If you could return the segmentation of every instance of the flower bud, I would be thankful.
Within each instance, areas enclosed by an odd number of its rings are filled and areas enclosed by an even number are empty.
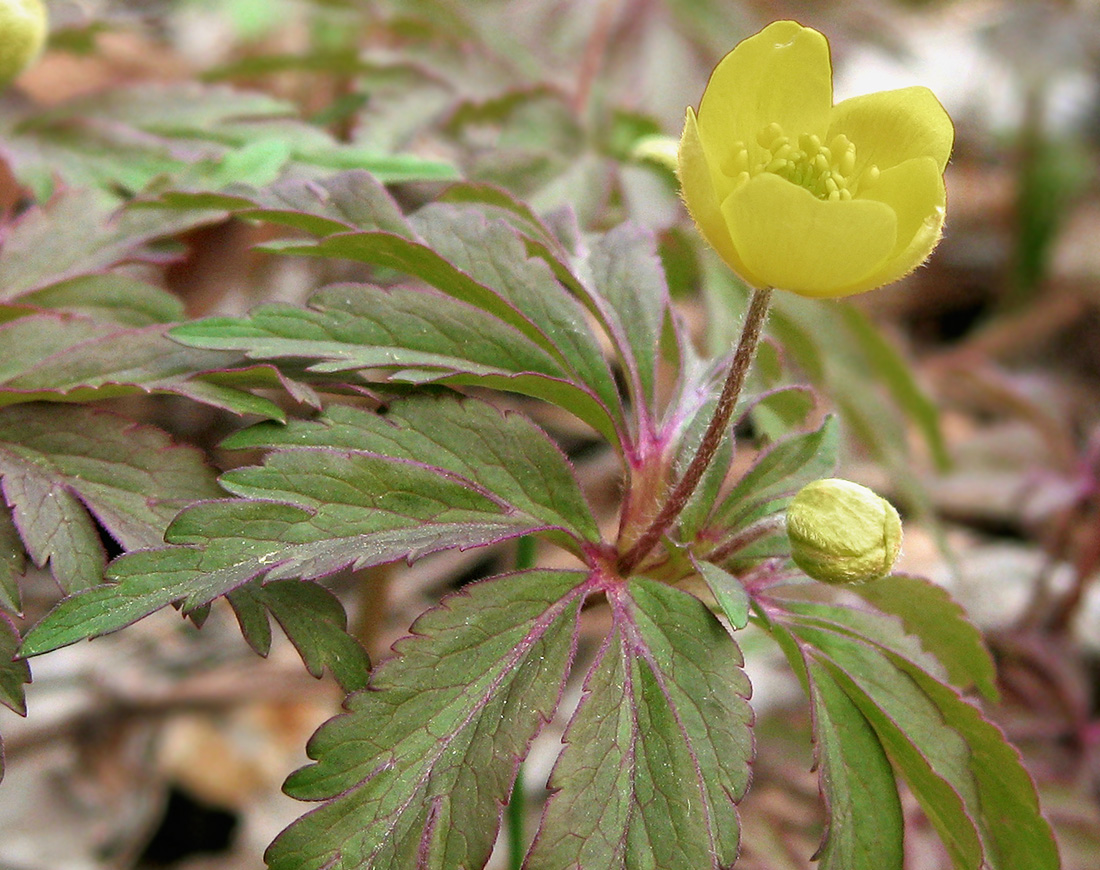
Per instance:
[[[868,488],[842,479],[822,479],[809,484],[799,491],[787,508],[787,528],[793,560],[810,578],[829,583],[862,583],[881,578],[891,571],[900,551],[902,532],[900,517],[891,504]]]
[[[30,65],[42,49],[47,33],[47,14],[42,0],[0,0],[0,86],[5,85],[15,78]]]

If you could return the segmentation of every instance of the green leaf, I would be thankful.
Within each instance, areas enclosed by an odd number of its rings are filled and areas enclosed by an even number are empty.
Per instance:
[[[557,704],[574,650],[585,575],[574,572],[530,571],[478,582],[449,598],[414,622],[413,636],[396,644],[397,655],[373,673],[369,690],[350,697],[346,713],[323,725],[307,748],[316,763],[291,775],[286,791],[298,799],[327,801],[282,832],[265,856],[271,870],[296,870],[311,867],[405,870],[410,867],[482,867],[488,859],[520,759]]]
[[[933,758],[955,738],[936,733],[936,729],[952,729],[948,735],[960,734],[967,751],[968,774],[944,777],[965,801],[967,814],[978,825],[988,866],[994,870],[1019,870],[1058,867],[1057,851],[1048,825],[1039,814],[1034,785],[1020,763],[1019,754],[973,704],[967,702],[939,677],[940,664],[919,646],[916,638],[891,629],[892,618],[847,607],[784,600],[782,606],[797,615],[787,626],[859,681],[856,673],[873,672],[880,685],[892,685],[905,690],[873,690],[860,682],[861,691],[906,731],[916,750]],[[898,715],[891,694],[912,696],[915,690],[921,697],[916,725],[905,715]],[[939,595],[917,592],[930,600],[941,619],[953,623],[961,618],[942,603]],[[902,589],[916,588],[908,583],[901,583]],[[956,629],[964,639],[969,632]]]
[[[776,297],[770,316],[771,329],[814,383],[831,398],[851,432],[888,467],[896,485],[914,505],[929,513],[924,485],[913,472],[906,427],[911,420],[923,436],[934,459],[941,465],[947,461],[935,406],[917,385],[909,365],[866,319],[855,313],[848,314],[849,303],[828,304],[787,294]]]
[[[283,580],[266,583],[249,583],[231,593],[231,602],[239,618],[242,611],[250,624],[245,630],[246,636],[255,639],[264,632],[258,628],[258,617],[263,618],[264,626],[269,627],[262,614],[265,609],[276,619],[300,655],[310,674],[320,679],[326,667],[345,691],[350,692],[365,688],[370,667],[368,656],[358,641],[347,632],[347,619],[343,607],[334,595],[315,583],[296,580]],[[261,644],[264,654],[271,641],[269,630],[266,643]],[[258,614],[248,603],[253,603],[261,609]]]
[[[758,396],[749,411],[754,428],[768,441],[775,441],[783,438],[793,429],[803,427],[816,404],[816,398],[813,391],[801,386],[777,388]]]
[[[15,658],[20,640],[19,632],[6,614],[0,611],[0,704],[22,716],[26,716],[26,705],[23,687],[32,681],[29,666],[25,660]],[[2,765],[0,765],[0,778],[2,778]]]
[[[707,364],[693,355],[685,356],[676,394],[666,410],[665,437],[672,439],[677,447],[675,469],[678,476],[685,473],[696,453],[716,408],[717,394],[714,382],[716,372],[722,368],[722,361],[716,360]],[[707,468],[697,488],[677,519],[681,541],[690,541],[696,538],[707,522],[727,478],[735,449],[735,440],[731,434],[721,440],[714,458]]]
[[[331,406],[324,417],[315,422],[293,421],[287,425],[261,424],[231,435],[221,446],[234,449],[274,446],[285,448],[327,447],[360,450],[400,459],[419,460],[461,475],[544,523],[562,528],[581,541],[600,542],[600,533],[567,459],[542,430],[517,413],[504,414],[486,402],[444,394],[416,396],[394,401],[382,415],[340,405]]]
[[[0,611],[0,703],[19,714],[26,716],[26,708],[24,686],[32,681],[28,664],[25,660],[15,658],[20,640],[19,633],[5,612]],[[3,780],[5,769],[3,740],[0,736],[0,781]]]
[[[0,484],[27,552],[39,567],[48,562],[55,578],[67,592],[101,583],[105,559],[96,521],[125,549],[160,545],[169,522],[186,503],[222,494],[198,450],[174,445],[163,432],[102,411],[72,406],[21,405],[0,410]]]
[[[19,297],[22,304],[62,310],[84,315],[94,320],[112,323],[127,327],[141,327],[178,321],[185,318],[184,306],[179,298],[160,288],[126,276],[114,274],[96,274],[82,276],[48,286]]]
[[[862,311],[852,305],[844,304],[835,308],[860,350],[868,370],[878,376],[899,408],[916,424],[931,452],[937,467],[942,471],[950,467],[950,459],[940,425],[938,408],[918,384],[911,366]]]
[[[71,187],[137,193],[162,177],[208,190],[233,182],[267,183],[285,168],[301,174],[318,174],[336,170],[357,169],[370,171],[384,182],[453,180],[459,176],[452,165],[408,155],[396,155],[338,141],[322,129],[297,118],[293,104],[263,94],[189,82],[182,84],[149,84],[101,90],[5,123],[5,139],[16,176],[35,190],[39,199],[47,199],[59,177]]]
[[[697,566],[699,573],[714,597],[720,609],[729,621],[733,629],[740,630],[746,626],[749,618],[750,598],[744,587],[736,577],[718,566],[707,562],[698,562]]]
[[[808,654],[821,663],[871,724],[892,762],[900,770],[946,847],[954,866],[963,870],[978,870],[982,865],[984,852],[976,823],[980,805],[978,785],[971,767],[971,749],[957,731],[946,723],[938,707],[924,690],[885,653],[858,639],[799,623],[792,623],[787,627],[807,646]]]
[[[718,507],[709,525],[724,530],[734,530],[766,515],[783,509],[790,498],[805,484],[830,474],[837,462],[838,434],[835,419],[829,416],[816,431],[796,435],[778,442],[759,456],[753,466],[738,482]]]
[[[233,610],[238,622],[242,635],[251,648],[259,655],[266,658],[270,651],[273,637],[267,608],[252,591],[259,584],[248,583],[227,593],[226,598]],[[285,581],[289,582],[308,582],[306,581]]]
[[[436,466],[354,451],[316,448],[272,452],[261,467],[236,469],[221,476],[222,485],[241,499],[201,502],[182,512],[170,525],[164,539],[179,546],[130,553],[113,562],[107,574],[117,583],[95,587],[64,600],[30,631],[24,643],[23,654],[32,655],[122,628],[172,602],[182,601],[184,612],[192,611],[258,577],[314,579],[347,567],[361,568],[405,558],[410,560],[448,547],[477,547],[540,529],[545,525],[458,475]]]
[[[542,85],[518,84],[503,93],[483,101],[466,101],[453,111],[443,132],[454,140],[457,147],[473,156],[467,163],[467,175],[476,180],[492,183],[513,191],[527,200],[540,188],[557,180],[575,166],[578,159],[584,156],[581,145],[587,135],[578,122],[577,115],[558,90]],[[485,148],[486,136],[491,137],[492,147]],[[494,29],[503,32],[504,28],[495,25]]]
[[[809,655],[804,645],[781,624],[769,621],[765,625],[787,657],[810,699],[815,751],[815,765],[827,811],[826,828],[815,858],[825,870],[900,870],[904,865],[904,819],[893,769],[873,726],[854,704],[825,667]]]
[[[26,554],[9,507],[4,505],[0,507],[0,611],[6,611],[10,613],[20,613],[22,608],[18,580],[25,570]]]
[[[980,807],[977,815],[986,847],[986,860],[994,870],[1059,870],[1061,865],[1057,846],[1050,824],[1041,816],[1035,785],[1022,764],[1019,752],[1011,746],[998,728],[985,719],[977,707],[960,698],[954,691],[904,662],[898,662],[936,703],[948,724],[962,734],[971,750],[971,766],[977,781]]]
[[[904,863],[903,839],[904,821],[893,770],[872,726],[822,665],[812,661],[808,664],[810,693],[821,785],[828,813],[827,831],[816,858],[823,870],[902,870]]]
[[[731,868],[738,854],[739,828],[735,805],[747,788],[752,747],[748,681],[741,669],[741,653],[727,631],[701,602],[687,594],[650,580],[634,579],[625,589],[609,591],[615,625],[586,680],[584,696],[566,733],[566,746],[550,779],[551,795],[525,866],[534,870],[668,868]]]
[[[919,638],[924,649],[933,654],[944,666],[952,683],[957,687],[964,690],[974,687],[990,701],[998,698],[995,664],[979,630],[967,619],[964,611],[942,587],[922,578],[904,575],[892,575],[870,583],[852,587],[854,591],[880,610],[900,618],[907,631]]]

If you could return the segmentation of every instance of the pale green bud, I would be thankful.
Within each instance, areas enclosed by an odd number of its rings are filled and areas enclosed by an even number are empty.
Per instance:
[[[900,517],[891,504],[868,488],[842,479],[822,479],[809,484],[799,491],[787,509],[787,528],[793,560],[810,578],[829,583],[863,583],[883,577],[891,571],[900,551],[902,532]]]
[[[47,14],[42,0],[0,0],[0,86],[5,85],[15,78],[35,60],[42,48],[47,34]]]

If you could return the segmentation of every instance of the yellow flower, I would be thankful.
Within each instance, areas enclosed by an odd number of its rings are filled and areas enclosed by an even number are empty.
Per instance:
[[[852,98],[833,105],[830,50],[824,35],[791,21],[778,21],[737,45],[714,69],[696,115],[689,107],[679,150],[679,171],[685,203],[704,236],[730,267],[752,286],[780,288],[810,297],[840,297],[872,289],[903,277],[926,259],[941,236],[946,200],[943,175],[955,134],[947,113],[928,88],[912,87]]]

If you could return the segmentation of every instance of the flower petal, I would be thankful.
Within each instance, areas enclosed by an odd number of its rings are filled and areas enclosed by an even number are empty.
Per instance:
[[[845,134],[856,146],[856,172],[861,172],[867,165],[874,164],[882,171],[915,157],[932,157],[942,174],[950,155],[954,138],[954,127],[946,111],[930,90],[918,86],[874,93],[845,100],[834,107],[829,126],[828,141],[838,134]]]
[[[716,166],[733,151],[734,142],[741,141],[752,151],[759,150],[756,140],[758,133],[770,123],[778,123],[788,135],[813,134],[822,135],[827,128],[832,101],[832,76],[828,42],[822,34],[791,21],[777,21],[740,43],[719,62],[708,82],[699,109],[700,134],[708,155]]]
[[[811,297],[838,297],[865,290],[866,279],[882,270],[897,241],[897,218],[892,208],[884,203],[867,199],[834,202],[818,199],[808,191],[776,175],[764,173],[750,180],[722,202],[722,211],[739,254],[749,271],[769,286]]]
[[[678,154],[678,170],[684,202],[697,226],[704,237],[726,263],[737,273],[744,276],[747,270],[735,248],[721,210],[718,195],[715,188],[711,165],[707,161],[700,138],[695,113],[688,107]]]
[[[945,216],[946,194],[942,173],[932,157],[919,157],[907,161],[883,172],[874,187],[859,197],[859,201],[874,200],[890,206],[897,216],[897,242],[891,256],[882,268],[865,280],[856,292],[862,292],[897,280],[912,271],[928,257],[940,238]]]

